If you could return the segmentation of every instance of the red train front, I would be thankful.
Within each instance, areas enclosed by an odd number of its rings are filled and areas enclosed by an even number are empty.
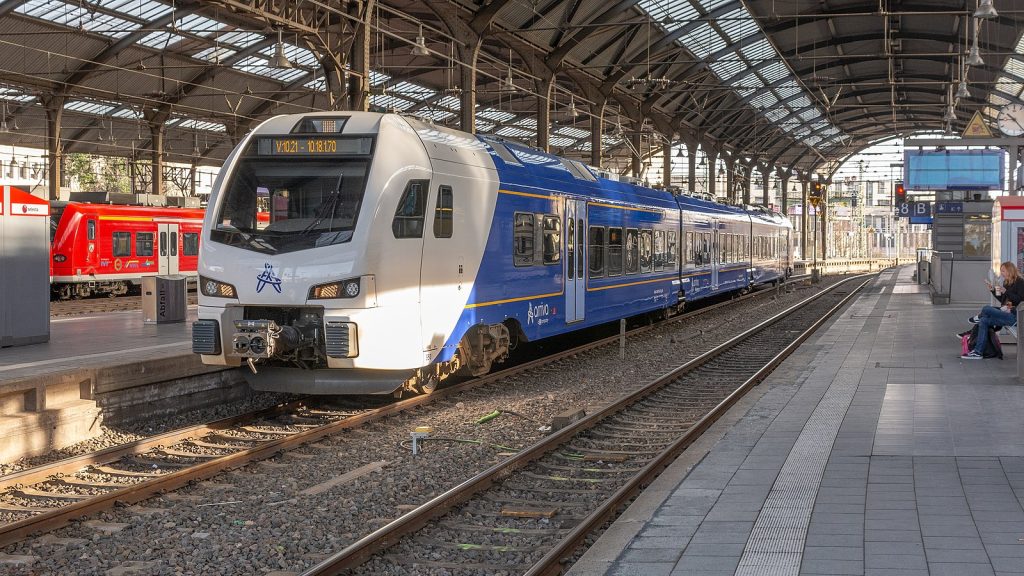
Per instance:
[[[141,283],[141,277],[147,275],[179,274],[195,276],[197,266],[203,210],[75,203],[54,206],[51,213],[51,287],[55,295],[61,299],[78,298],[99,294],[113,296],[127,294]]]

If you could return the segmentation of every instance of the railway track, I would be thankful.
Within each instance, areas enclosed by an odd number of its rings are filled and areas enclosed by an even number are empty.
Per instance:
[[[111,298],[101,297],[76,300],[50,301],[50,318],[70,317],[91,314],[126,311],[141,310],[142,302],[141,296],[120,296]],[[189,292],[187,302],[189,306],[197,304],[197,295],[193,292]]]
[[[586,538],[606,523],[742,396],[768,374],[868,282],[863,276],[850,279],[782,312],[631,393],[606,408],[551,435],[485,471],[439,495],[312,567],[303,576],[334,574],[355,568],[369,574],[415,574],[434,571],[459,574],[511,573],[535,575],[560,573]]]
[[[329,409],[313,408],[301,401],[257,412],[181,429],[120,446],[0,477],[0,546],[6,546],[33,534],[58,528],[75,519],[107,509],[118,503],[131,504],[256,460],[261,460],[319,439],[471,389],[499,382],[513,375],[583,352],[618,343],[619,336],[596,341],[476,379],[440,389],[432,394],[395,402],[389,399],[349,400],[350,404]],[[665,322],[632,330],[630,337],[664,325],[682,321],[743,300],[771,295],[776,291],[767,289],[672,318]]]

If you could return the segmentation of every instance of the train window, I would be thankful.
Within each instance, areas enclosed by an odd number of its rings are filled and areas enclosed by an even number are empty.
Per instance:
[[[172,231],[170,234],[170,256],[177,256],[178,252],[178,237],[177,232]]]
[[[605,228],[598,226],[591,226],[589,229],[589,274],[591,278],[602,277],[605,272]]]
[[[159,250],[160,256],[167,256],[167,232],[160,232],[159,239]]]
[[[153,256],[154,252],[154,233],[146,233],[140,232],[136,234],[136,245],[135,250],[136,256]]]
[[[199,252],[199,233],[186,233],[188,232],[182,234],[182,254],[185,256],[197,256]]]
[[[543,260],[545,264],[555,264],[560,262],[561,250],[561,223],[558,216],[550,215],[545,215],[543,218]]]
[[[678,261],[677,242],[677,233],[674,231],[668,231],[666,239],[666,259],[667,267],[674,270],[677,266]]]
[[[652,267],[653,253],[653,234],[651,230],[644,229],[640,231],[639,261],[641,272],[650,272]]]
[[[451,238],[453,231],[453,193],[450,186],[440,186],[439,188],[434,217],[433,232],[435,238]]]
[[[96,240],[96,220],[87,220],[87,240]]]
[[[607,272],[608,276],[615,276],[622,275],[623,271],[623,232],[622,228],[608,228],[608,233]]]
[[[578,224],[577,229],[576,256],[577,278],[583,278],[584,274],[584,258],[585,236],[584,221],[582,218],[577,220]]]
[[[625,262],[625,272],[628,274],[635,274],[638,270],[639,244],[638,229],[627,229],[625,239],[625,248],[624,252]]]
[[[426,206],[428,184],[427,180],[413,180],[408,183],[398,204],[392,224],[394,238],[422,238],[424,217]]]
[[[653,266],[655,271],[660,271],[664,269],[666,256],[665,241],[665,231],[661,230],[655,230],[654,233],[654,249],[653,247],[654,257]]]
[[[685,239],[684,254],[686,254],[686,264],[695,264],[696,260],[695,256],[696,254],[694,240],[694,232],[686,232]]]
[[[566,268],[567,280],[574,280],[575,266],[575,230],[574,225],[576,221],[572,218],[567,218],[566,241],[566,253],[567,259]]]
[[[112,251],[113,256],[118,257],[126,257],[131,255],[131,232],[113,232],[112,237],[113,242]]]
[[[534,262],[534,239],[535,241],[534,229],[535,215],[531,213],[522,213],[516,212],[514,216],[514,266],[531,266]]]

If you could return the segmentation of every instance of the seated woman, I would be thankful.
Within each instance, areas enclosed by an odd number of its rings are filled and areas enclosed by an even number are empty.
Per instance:
[[[970,318],[970,322],[979,324],[978,336],[973,350],[961,356],[962,359],[983,359],[982,354],[987,344],[989,328],[996,326],[1014,326],[1017,322],[1017,312],[1016,308],[1024,298],[1024,282],[1016,266],[1011,262],[1007,261],[1000,264],[1000,276],[1003,281],[1002,285],[994,286],[986,280],[986,284],[993,295],[1000,303],[1002,307],[987,306],[983,307],[980,314]]]

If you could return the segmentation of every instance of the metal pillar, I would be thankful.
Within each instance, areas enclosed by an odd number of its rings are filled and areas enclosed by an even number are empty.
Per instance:
[[[550,109],[551,93],[554,83],[553,75],[546,78],[541,78],[536,81],[537,97],[537,139],[536,144],[538,148],[549,153],[550,125]]]
[[[368,111],[370,102],[369,96],[370,53],[371,45],[371,20],[377,0],[366,0],[362,2],[352,3],[351,13],[358,22],[354,29],[350,61],[353,74],[350,75],[348,100],[349,110],[360,111]]]
[[[807,230],[809,222],[809,212],[810,208],[809,199],[809,182],[805,179],[801,179],[801,209],[800,252],[803,259],[807,258],[807,238],[808,240]]]
[[[596,167],[602,167],[602,158],[603,142],[601,137],[603,130],[603,114],[606,101],[602,101],[594,103],[591,107],[590,130],[591,128],[591,164]]]
[[[151,193],[155,195],[163,195],[163,168],[164,164],[163,153],[163,147],[165,131],[165,125],[162,123],[150,123],[151,142],[152,146],[151,154],[152,176],[152,184]]]
[[[770,176],[770,170],[766,166],[761,172],[763,181],[762,185],[763,189],[763,201],[762,205],[767,207],[770,203],[770,190],[769,186]]]
[[[663,157],[663,183],[666,189],[672,185],[672,147],[671,143],[663,143],[662,149]]]
[[[744,165],[745,173],[743,179],[743,204],[747,205],[751,205],[751,195],[753,172],[754,164]]]
[[[475,110],[476,106],[477,62],[480,51],[481,42],[478,38],[458,50],[460,57],[465,64],[460,67],[460,87],[462,91],[460,95],[460,130],[475,134]]]
[[[688,192],[692,195],[696,193],[696,175],[697,153],[697,145],[687,142],[688,172]]]
[[[787,171],[780,171],[779,173],[781,190],[781,195],[780,202],[782,214],[788,216],[788,199],[790,175]]]
[[[48,196],[51,201],[60,200],[60,191],[63,177],[62,170],[63,161],[62,152],[62,144],[60,136],[64,101],[64,97],[56,97],[51,100],[47,101],[45,110],[46,116],[47,173],[48,181]]]
[[[734,157],[731,157],[726,160],[726,198],[729,203],[736,203],[735,176],[735,167],[736,163]]]
[[[642,143],[641,135],[638,130],[635,130],[633,134],[629,136],[632,143],[631,158],[631,172],[634,177],[640,178],[642,170],[641,158],[639,154]]]
[[[712,148],[703,146],[707,160],[707,189],[709,194],[713,199],[717,197],[717,165],[718,153]]]

